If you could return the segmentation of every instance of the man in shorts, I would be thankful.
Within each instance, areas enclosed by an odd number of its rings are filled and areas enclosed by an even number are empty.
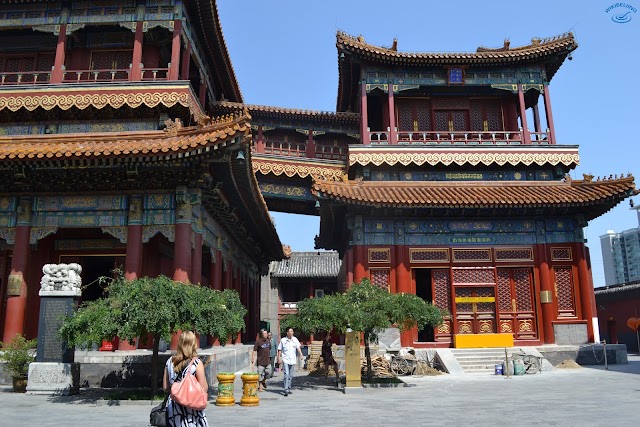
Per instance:
[[[251,362],[252,364],[256,363],[258,368],[259,378],[259,390],[260,392],[267,388],[266,379],[270,377],[271,370],[270,349],[270,342],[267,336],[267,331],[264,329],[260,329],[260,336],[254,345]]]

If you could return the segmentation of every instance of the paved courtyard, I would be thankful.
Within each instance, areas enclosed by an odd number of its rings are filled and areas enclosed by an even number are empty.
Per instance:
[[[555,426],[638,426],[640,394],[640,357],[631,355],[629,365],[612,365],[608,371],[601,367],[549,371],[538,374],[509,378],[482,374],[470,375],[406,378],[409,387],[372,389],[368,388],[357,394],[344,394],[333,387],[331,382],[297,373],[292,394],[286,398],[281,393],[281,377],[270,380],[266,391],[261,394],[260,406],[251,408],[208,406],[206,413],[211,426],[328,426],[339,425],[362,426],[425,426],[528,426],[532,425]],[[6,387],[0,391],[1,426],[147,426],[150,406],[134,405],[109,406],[96,404],[97,391],[83,391],[80,395],[68,397],[32,396],[13,393]],[[236,399],[240,400],[241,386],[236,383]]]

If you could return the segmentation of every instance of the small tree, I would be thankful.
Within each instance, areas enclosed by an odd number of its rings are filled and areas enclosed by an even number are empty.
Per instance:
[[[113,280],[102,277],[103,281],[109,281],[104,298],[84,304],[70,317],[66,319],[60,331],[61,336],[72,346],[88,346],[101,343],[102,340],[110,340],[117,336],[132,343],[138,337],[145,337],[150,333],[153,339],[151,391],[154,396],[158,382],[158,357],[160,340],[169,341],[173,333],[179,330],[191,330],[201,334],[209,334],[226,342],[227,337],[245,328],[244,317],[247,311],[241,303],[237,292],[230,290],[218,291],[199,286],[176,282],[165,276],[159,276],[154,278],[144,277],[129,281],[120,276]]]
[[[307,333],[313,333],[335,329],[344,334],[348,327],[364,333],[365,355],[367,362],[367,374],[370,379],[372,372],[371,365],[370,342],[377,342],[379,333],[385,329],[395,325],[403,332],[415,327],[421,330],[427,325],[434,326],[442,324],[444,312],[415,295],[409,294],[392,294],[385,290],[372,285],[368,279],[363,279],[360,283],[352,285],[345,293],[329,295],[319,298],[308,298],[299,303],[297,313],[285,317],[281,324],[293,327]]]

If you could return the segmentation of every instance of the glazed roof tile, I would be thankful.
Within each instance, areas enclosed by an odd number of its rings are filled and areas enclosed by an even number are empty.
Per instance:
[[[289,259],[273,263],[272,277],[283,278],[337,278],[342,263],[337,252],[292,252]]]
[[[79,134],[36,135],[30,136],[0,136],[0,160],[27,159],[101,158],[106,157],[149,156],[175,154],[220,144],[237,135],[243,135],[250,127],[248,114],[240,116],[224,118],[215,123],[204,126],[198,126],[141,132],[114,132]]]
[[[640,295],[640,280],[631,282],[613,285],[599,288],[595,288],[594,291],[596,298],[605,298],[610,299],[614,297],[622,298],[626,296],[636,295]]]
[[[605,204],[614,205],[628,196],[638,193],[632,175],[624,178],[592,182],[578,181],[557,182],[533,181],[515,182],[507,181],[458,182],[424,181],[404,182],[354,181],[342,182],[318,181],[314,183],[313,190],[318,196],[339,201],[364,205],[403,207],[458,207],[462,208],[507,207],[585,206]]]
[[[221,101],[213,104],[214,111],[228,113],[240,110],[247,109],[252,116],[256,114],[262,113],[266,115],[283,117],[288,116],[319,120],[331,122],[339,122],[350,123],[355,125],[359,124],[360,113],[331,112],[315,110],[309,110],[272,106],[252,105],[225,101]]]
[[[355,37],[339,31],[337,35],[337,49],[350,52],[366,57],[396,63],[415,64],[497,64],[517,61],[526,62],[557,54],[562,54],[566,55],[577,48],[577,43],[572,33],[563,34],[555,37],[544,39],[533,39],[530,45],[513,48],[506,47],[495,49],[480,47],[476,52],[436,53],[400,52],[391,48],[381,47],[366,43],[362,36]]]

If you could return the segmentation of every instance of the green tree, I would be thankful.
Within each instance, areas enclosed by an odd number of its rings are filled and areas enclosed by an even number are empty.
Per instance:
[[[209,334],[225,342],[229,336],[245,329],[244,318],[247,311],[241,303],[237,292],[230,290],[218,291],[196,285],[186,284],[174,281],[164,275],[153,278],[144,277],[129,281],[120,276],[115,279],[100,278],[106,285],[104,298],[84,304],[70,317],[66,319],[59,332],[70,346],[89,346],[119,337],[133,343],[137,337],[145,337],[150,333],[153,338],[153,347],[151,383],[151,391],[154,396],[158,383],[158,357],[160,340],[169,341],[173,333],[179,330],[192,330],[200,334]]]
[[[420,331],[426,326],[436,326],[442,323],[445,312],[413,294],[393,294],[383,289],[372,285],[368,279],[363,279],[360,283],[352,284],[346,292],[341,294],[326,295],[320,298],[308,298],[299,303],[297,313],[285,317],[281,323],[285,327],[289,326],[307,333],[316,333],[320,331],[330,331],[334,329],[341,333],[345,333],[348,328],[363,332],[365,345],[365,355],[367,362],[367,373],[370,378],[372,374],[371,363],[370,342],[377,342],[379,333],[385,329],[396,325],[402,332],[417,327]]]

